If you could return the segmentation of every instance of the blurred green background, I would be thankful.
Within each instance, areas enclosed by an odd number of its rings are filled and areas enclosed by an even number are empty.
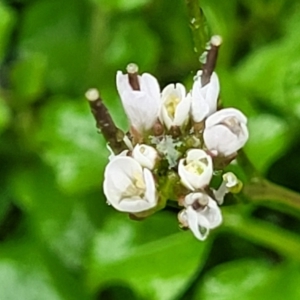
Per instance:
[[[122,299],[169,300],[182,299],[226,300],[243,299],[300,299],[300,212],[289,208],[265,204],[224,205],[223,209],[225,218],[224,225],[213,232],[204,243],[197,241],[190,232],[181,232],[178,228],[175,210],[169,209],[159,213],[142,222],[135,222],[106,205],[101,185],[108,154],[103,138],[97,133],[93,119],[83,95],[88,88],[97,86],[116,123],[125,130],[127,125],[115,87],[116,70],[125,70],[127,63],[136,62],[142,72],[150,72],[158,78],[162,87],[171,82],[183,81],[189,88],[199,65],[194,49],[185,0],[1,0],[0,6],[0,300]],[[300,192],[300,34],[300,8],[298,0],[202,0],[201,4],[211,34],[220,34],[224,41],[221,48],[217,68],[221,84],[221,97],[224,105],[238,107],[249,117],[250,138],[245,151],[254,165],[268,178],[275,182]]]

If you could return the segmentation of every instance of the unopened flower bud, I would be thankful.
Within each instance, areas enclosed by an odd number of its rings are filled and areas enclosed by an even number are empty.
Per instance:
[[[205,129],[203,135],[204,140],[205,144],[209,151],[217,151],[218,155],[225,156],[230,156],[244,146],[249,136],[247,126],[247,118],[239,110],[232,108],[227,108],[219,111],[208,117],[205,123]]]
[[[152,147],[147,145],[141,144],[142,145],[137,144],[134,148],[132,152],[132,155],[135,160],[139,162],[141,166],[150,169],[148,170],[152,170],[154,167],[158,157],[158,154],[156,150]]]
[[[202,71],[198,71],[197,75],[196,75],[192,90],[191,114],[194,122],[201,122],[206,117],[210,115],[216,111],[217,107],[217,101],[220,89],[219,85],[219,81],[216,73],[211,74],[210,82],[204,86],[202,86],[201,79]]]

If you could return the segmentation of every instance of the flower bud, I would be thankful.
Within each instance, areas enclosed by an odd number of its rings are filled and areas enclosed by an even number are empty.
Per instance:
[[[161,122],[165,124],[168,130],[173,126],[181,127],[185,124],[189,117],[191,98],[190,94],[186,95],[185,87],[182,84],[178,83],[176,84],[171,84],[164,88],[162,92],[162,104],[160,114],[160,118]]]
[[[209,83],[202,87],[201,79],[202,71],[198,71],[195,82],[194,81],[192,91],[191,113],[194,122],[201,122],[206,117],[210,115],[216,111],[217,107],[217,101],[220,89],[218,77],[217,77],[216,73],[212,73]]]
[[[154,179],[150,171],[146,168],[143,169],[139,163],[133,158],[125,156],[116,157],[109,162],[105,169],[103,189],[108,202],[117,210],[130,213],[136,213],[148,210],[156,206],[158,199]]]
[[[142,145],[137,144],[134,148],[132,154],[133,158],[143,167],[147,168],[151,171],[154,167],[158,157],[158,153],[157,152],[153,147],[146,145],[142,144]]]
[[[211,179],[213,172],[212,160],[210,156],[204,151],[200,149],[192,149],[187,152],[187,158],[179,160],[178,173],[181,179],[182,184],[187,188],[193,191],[196,189],[200,189],[208,185]]]
[[[224,156],[228,156],[235,153],[238,150],[243,147],[247,140],[249,136],[247,126],[247,119],[242,112],[236,109],[232,108],[227,108],[219,111],[208,117],[205,122],[205,127],[203,135],[205,145],[209,151],[216,151],[218,155]]]

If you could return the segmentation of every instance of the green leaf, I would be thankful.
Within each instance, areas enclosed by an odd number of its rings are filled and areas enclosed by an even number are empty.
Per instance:
[[[15,15],[13,11],[7,7],[1,2],[0,3],[0,63],[1,63],[5,55],[6,48],[7,48],[11,32],[12,32],[14,24],[15,24]]]
[[[113,33],[111,41],[106,50],[104,56],[104,60],[115,68],[125,68],[124,62],[133,62],[143,67],[143,70],[152,69],[157,62],[159,49],[159,45],[156,37],[149,29],[142,20],[137,18],[132,20],[124,22],[117,22],[113,27],[112,33]]]
[[[47,0],[45,1],[38,1],[27,7],[24,11],[20,28],[19,39],[19,52],[23,54],[32,53],[45,57],[47,64],[46,80],[47,86],[52,92],[56,92],[83,93],[85,89],[88,51],[87,50],[88,24],[86,15],[90,12],[85,1],[75,2],[71,0],[60,1],[58,0]]]
[[[28,221],[34,232],[48,247],[52,251],[68,266],[74,268],[80,267],[88,244],[93,236],[94,230],[94,226],[87,212],[86,205],[89,201],[81,202],[79,198],[74,198],[67,197],[59,191],[55,183],[53,174],[51,173],[51,169],[37,163],[31,162],[31,167],[16,169],[10,174],[10,192],[15,202],[29,217]]]
[[[83,192],[96,187],[100,188],[102,180],[104,167],[108,161],[108,151],[105,146],[103,138],[97,134],[94,120],[85,99],[70,99],[62,96],[58,96],[50,99],[50,103],[44,106],[40,114],[40,122],[37,128],[37,139],[39,151],[44,161],[54,168],[58,184],[65,191],[71,193]]]
[[[4,100],[0,95],[0,133],[6,128],[10,121],[11,117],[11,113],[8,106],[7,105],[4,101]]]
[[[258,260],[240,260],[223,264],[216,267],[207,273],[202,284],[199,287],[194,299],[212,300],[235,300],[239,299],[248,300],[252,300],[251,296],[251,292],[265,280],[271,272],[270,266],[266,262]]]
[[[174,233],[177,226],[175,217],[162,212],[138,223],[130,221],[122,215],[118,216],[116,215],[108,221],[102,230],[96,235],[88,264],[88,272],[87,281],[92,290],[103,287],[107,284],[122,282],[126,283],[138,294],[142,297],[153,300],[158,299],[173,299],[185,290],[198,270],[205,262],[207,251],[210,245],[209,241],[205,242],[200,242],[194,238],[191,232]]]
[[[299,299],[300,295],[299,286],[300,273],[298,265],[291,263],[285,263],[275,266],[262,260],[244,259],[223,264],[216,267],[207,273],[201,285],[196,292],[194,299],[212,300],[236,300],[240,299],[249,300],[255,299],[259,300],[272,299],[276,300],[285,299],[293,300]]]
[[[46,57],[40,53],[34,53],[30,55],[27,55],[20,60],[16,62],[13,66],[11,70],[11,82],[13,87],[13,91],[17,99],[15,100],[17,107],[18,107],[24,103],[25,104],[33,102],[41,96],[45,89],[45,82],[46,70],[47,64]]]
[[[149,0],[113,0],[115,1],[107,0],[90,0],[106,10],[117,10],[126,11],[138,8],[143,6],[149,3],[151,1]]]
[[[88,299],[80,283],[75,280],[50,257],[41,251],[36,244],[23,240],[23,241],[11,243],[6,245],[1,245],[0,250],[0,278],[1,282],[0,289],[0,294],[2,299],[9,300],[21,299],[26,300],[45,300]]]
[[[245,147],[245,150],[249,157],[252,162],[257,169],[263,172],[267,170],[267,169],[279,156],[283,154],[290,145],[291,137],[289,133],[289,128],[285,121],[282,119],[273,115],[267,114],[261,114],[257,116],[249,118],[249,124],[248,122],[249,132],[249,139]]]
[[[239,66],[236,72],[236,77],[238,82],[244,89],[244,93],[248,94],[250,99],[255,97],[257,101],[264,103],[264,107],[274,107],[283,114],[285,113],[289,117],[293,114],[300,115],[300,93],[299,86],[300,64],[299,54],[300,48],[300,42],[297,33],[300,29],[299,14],[299,7],[296,7],[294,12],[288,18],[285,35],[280,39],[263,47],[257,49],[249,54]]]

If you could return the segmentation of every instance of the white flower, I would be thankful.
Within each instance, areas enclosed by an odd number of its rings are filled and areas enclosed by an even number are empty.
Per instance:
[[[230,192],[234,192],[236,193],[240,191],[242,187],[242,184],[235,174],[231,172],[226,172],[228,173],[223,174],[222,178],[223,180],[221,184],[218,189],[213,191],[214,193],[215,198],[220,205],[223,203],[225,195]]]
[[[142,145],[137,144],[134,148],[132,154],[133,158],[143,167],[147,168],[151,170],[153,169],[157,160],[158,154],[156,150],[152,147],[147,145],[142,144]]]
[[[212,160],[210,156],[206,154],[206,152],[200,149],[193,149],[188,151],[186,159],[182,159],[179,161],[178,172],[181,179],[182,184],[189,189],[193,191],[196,189],[200,189],[208,185],[211,179],[213,172]]]
[[[222,221],[221,211],[216,202],[205,193],[194,193],[188,194],[185,198],[184,204],[186,208],[179,213],[178,218],[182,226],[187,227],[191,230],[197,239],[203,240],[208,236],[209,230],[214,228],[220,225]]]
[[[214,73],[211,75],[210,82],[203,87],[201,83],[201,79],[202,71],[198,71],[195,82],[194,82],[192,90],[192,96],[191,111],[192,117],[195,122],[200,122],[206,117],[210,115],[216,111],[217,107],[217,101],[220,89],[219,82],[217,75]]]
[[[134,158],[123,156],[119,156],[110,161],[106,167],[104,176],[105,176],[104,184],[103,186],[105,195],[109,203],[116,209],[123,212],[136,213],[148,210],[156,206],[157,202],[157,195],[153,176],[150,171],[146,168],[143,169],[139,163]]]
[[[162,92],[162,104],[160,112],[160,118],[161,122],[165,124],[169,130],[172,126],[177,126],[181,127],[188,120],[190,108],[191,98],[190,94],[186,95],[185,87],[182,84],[179,83],[175,84],[169,84]]]
[[[116,76],[117,88],[122,101],[123,106],[130,123],[138,132],[142,132],[151,128],[154,124],[158,117],[160,104],[160,88],[156,78],[151,75],[147,73],[141,75],[136,75],[139,85],[139,90],[133,90],[129,82],[129,78],[128,74],[124,74],[120,71],[118,71]]]
[[[247,126],[247,119],[242,112],[236,109],[232,108],[227,108],[219,111],[208,117],[205,122],[205,129],[203,134],[204,142],[207,148],[211,151],[216,151],[219,155],[228,156],[235,153],[238,150],[243,147],[247,140],[249,136]]]

